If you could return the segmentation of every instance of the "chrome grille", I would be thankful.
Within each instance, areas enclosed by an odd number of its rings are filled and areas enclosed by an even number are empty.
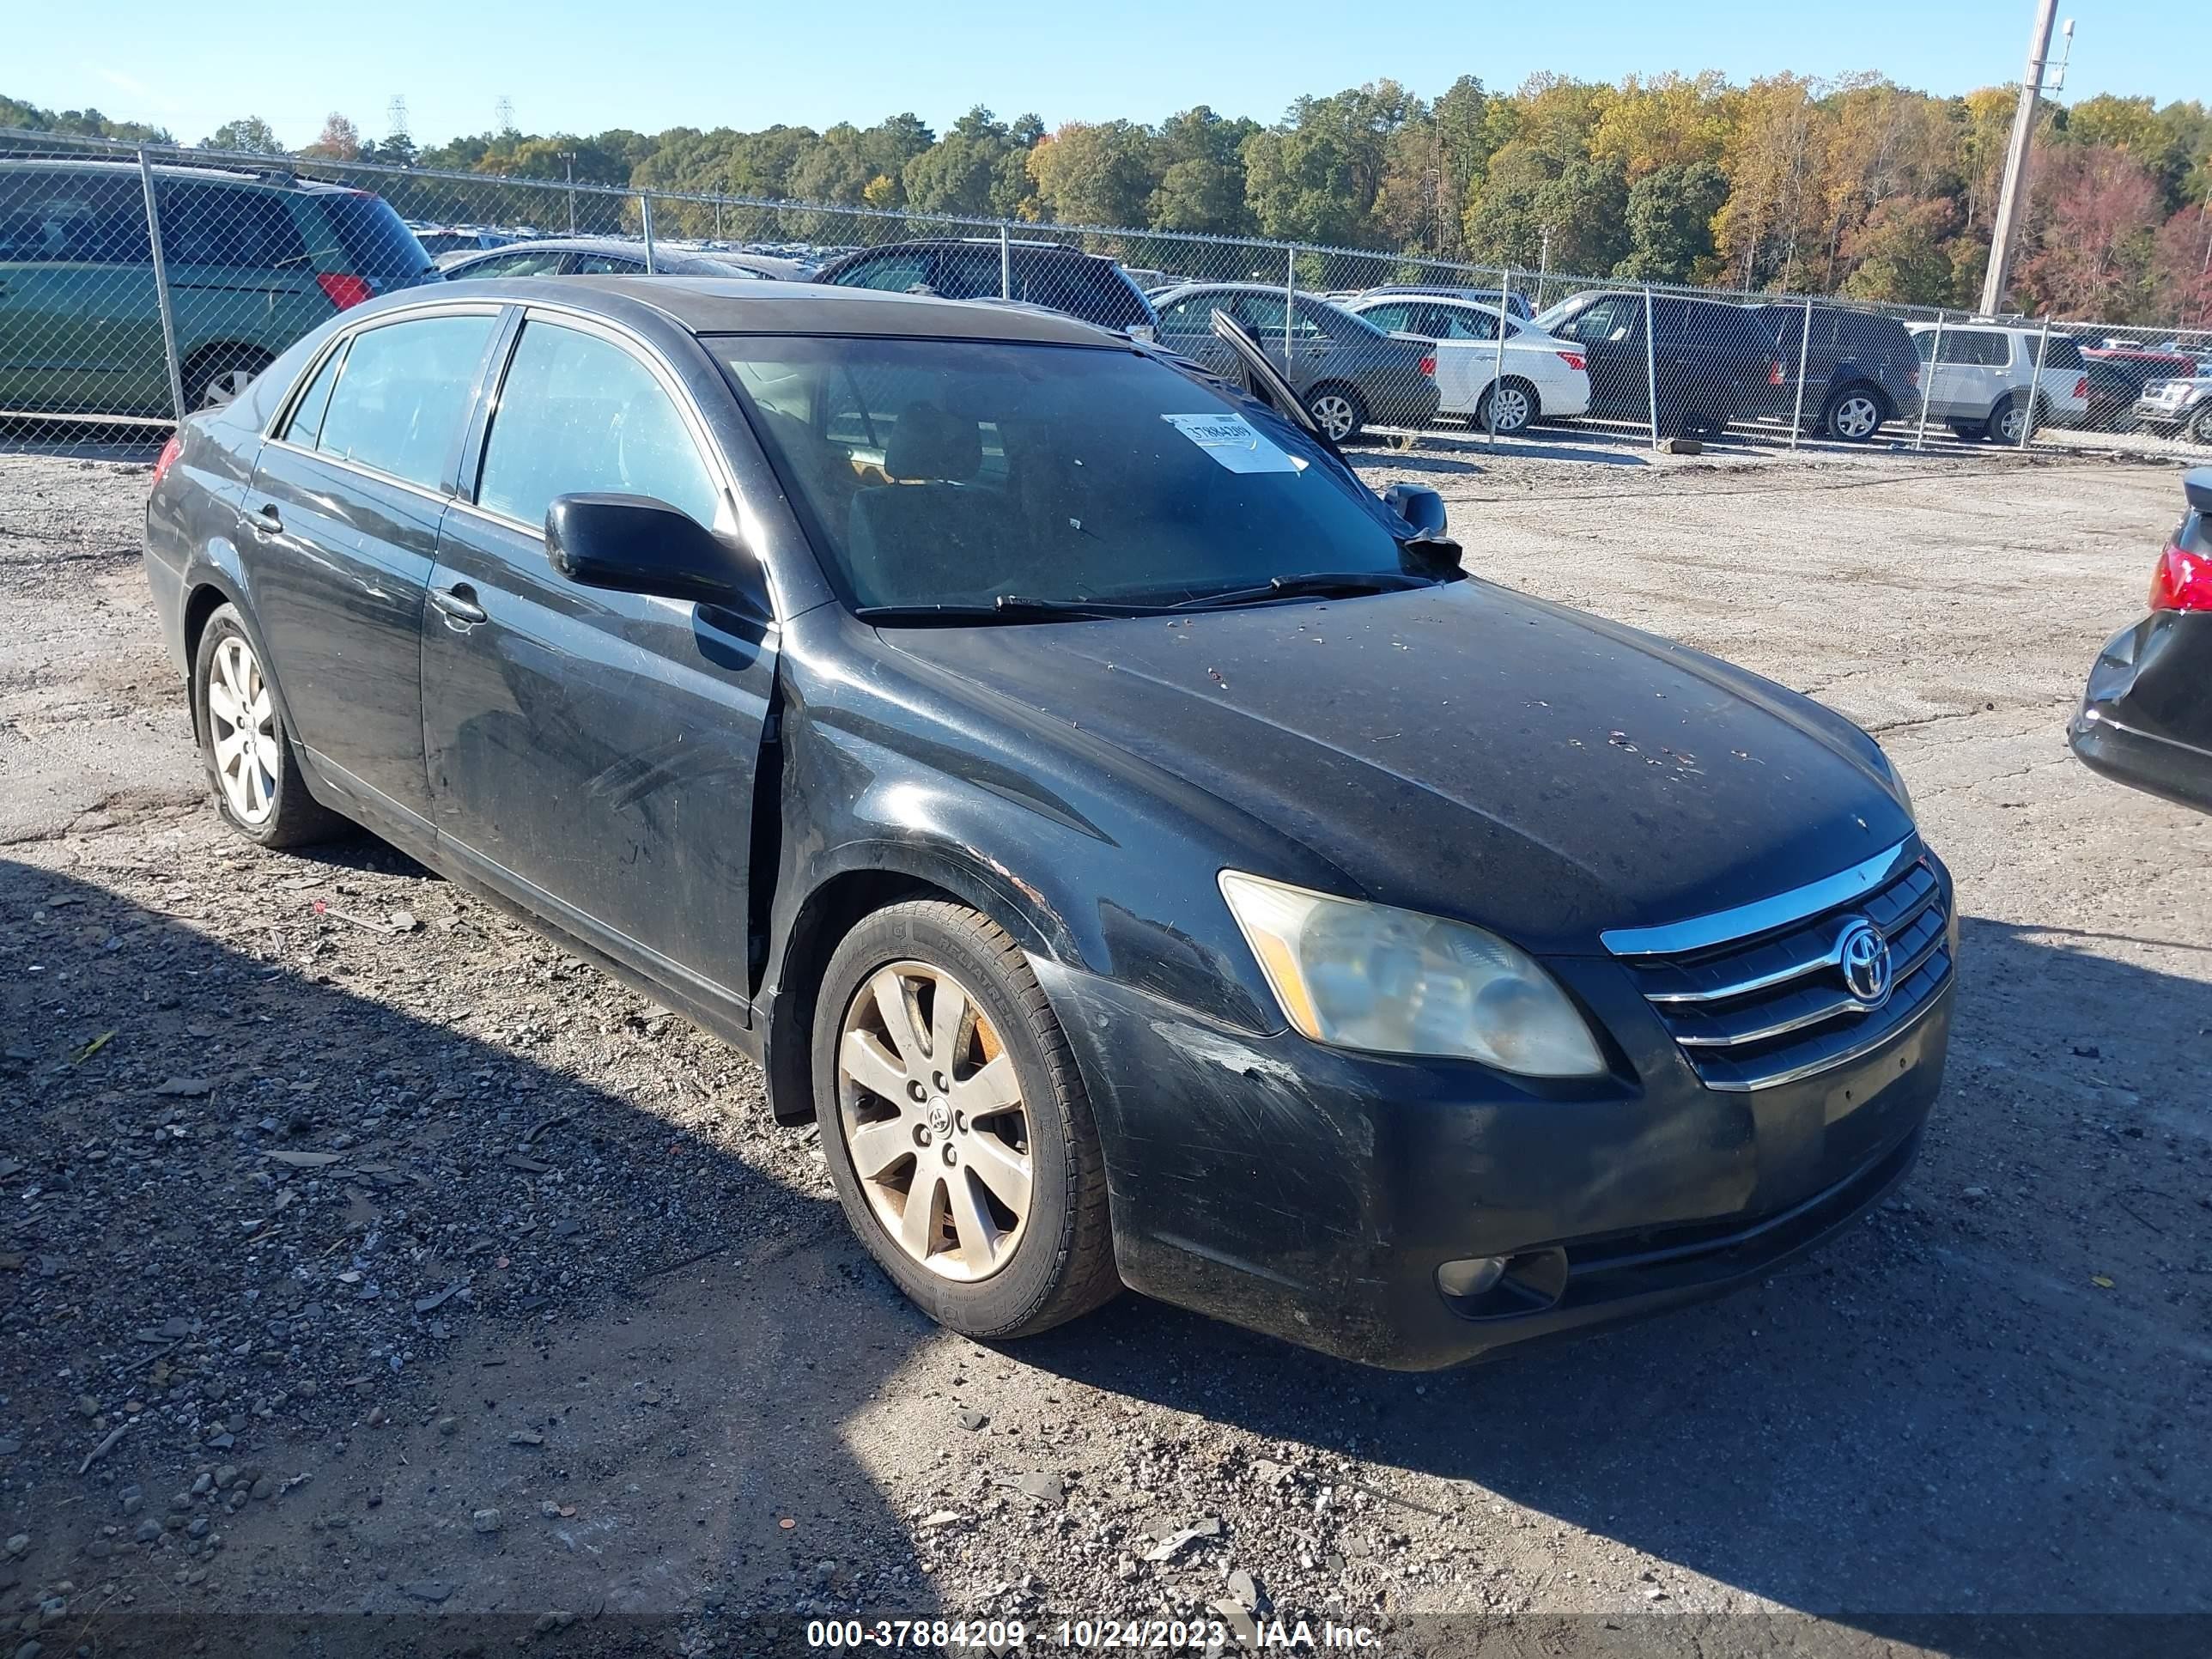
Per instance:
[[[1706,1085],[1734,1092],[1778,1085],[1846,1062],[1889,1040],[1928,1007],[1953,973],[1948,888],[1939,866],[1915,841],[1803,892],[1804,906],[1792,906],[1789,897],[1729,915],[1752,927],[1727,939],[1710,939],[1714,928],[1700,922],[1605,936]],[[1870,1000],[1854,992],[1841,961],[1845,933],[1861,920],[1871,923],[1888,942],[1891,974],[1887,994]]]

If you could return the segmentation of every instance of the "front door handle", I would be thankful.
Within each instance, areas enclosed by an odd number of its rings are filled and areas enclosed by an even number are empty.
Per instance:
[[[448,619],[449,624],[463,629],[487,621],[487,612],[475,601],[474,590],[465,583],[453,587],[431,589],[429,595],[431,604]]]
[[[265,503],[252,515],[252,523],[256,531],[270,535],[282,535],[283,528],[281,515],[275,502]]]

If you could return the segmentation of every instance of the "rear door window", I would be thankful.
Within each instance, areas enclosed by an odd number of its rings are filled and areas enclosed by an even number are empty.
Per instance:
[[[1123,328],[1152,322],[1136,293],[1110,264],[1091,259],[1023,253],[1018,249],[1013,257],[1018,285],[1014,297],[1053,307],[1104,326]]]
[[[483,277],[505,277],[554,274],[559,272],[565,254],[557,250],[537,250],[495,255],[481,260],[471,260],[465,268],[450,272],[454,281]]]
[[[264,270],[284,269],[306,277],[314,270],[309,249],[283,200],[273,191],[246,186],[165,180],[159,189],[165,257],[174,264],[228,266]]]
[[[645,264],[641,256],[635,258],[597,252],[574,254],[569,270],[575,274],[640,274],[645,270]]]
[[[300,399],[282,436],[285,441],[307,449],[314,449],[319,442],[325,416],[347,351],[343,343],[324,362],[305,394]]]
[[[674,398],[647,365],[623,347],[598,334],[534,319],[526,325],[506,375],[487,441],[476,498],[482,508],[533,526],[542,524],[552,500],[567,493],[603,491],[641,495],[668,503],[710,527],[716,520],[720,492]]]
[[[355,337],[322,421],[317,445],[319,453],[348,460],[425,488],[439,487],[454,449],[497,319],[488,313],[422,318],[364,330]]]
[[[1396,301],[1367,307],[1359,313],[1373,325],[1386,331],[1426,331],[1425,324],[1417,325],[1413,320],[1413,308],[1409,302]]]

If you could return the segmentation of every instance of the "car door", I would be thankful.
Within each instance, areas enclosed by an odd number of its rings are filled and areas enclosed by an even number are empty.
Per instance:
[[[1649,374],[1644,338],[1644,301],[1635,295],[1603,295],[1552,331],[1555,337],[1572,341],[1583,347],[1591,389],[1591,413],[1623,420],[1649,416]]]
[[[255,369],[331,316],[334,302],[318,281],[318,260],[282,195],[268,186],[163,177],[158,185],[161,235],[187,399],[205,385],[217,352],[234,372],[227,381],[209,388],[218,402],[234,397]]]
[[[756,777],[775,672],[777,631],[708,606],[577,586],[552,570],[543,538],[546,507],[559,495],[602,490],[652,496],[728,532],[735,514],[723,470],[678,380],[641,345],[615,331],[564,315],[532,311],[516,337],[483,438],[471,493],[445,520],[423,626],[422,736],[440,840],[483,878],[596,949],[739,1008],[747,1001],[748,882]]]
[[[482,382],[501,314],[497,307],[482,305],[379,319],[342,337],[321,360],[261,451],[245,501],[240,546],[252,603],[296,743],[311,751],[309,763],[373,822],[395,822],[402,836],[424,829],[428,809],[420,705],[422,623],[425,597],[465,418]]]
[[[1936,354],[1929,367],[1928,401],[1931,413],[1940,419],[1979,420],[1989,414],[1999,395],[2001,377],[2010,356],[2008,339],[2001,332],[1987,329],[1946,328],[1922,332],[1923,351]]]
[[[133,171],[82,164],[0,171],[0,409],[146,416],[171,415],[172,407],[142,185]]]
[[[1236,352],[1212,331],[1212,319],[1215,311],[1226,311],[1236,318],[1237,289],[1209,289],[1180,298],[1160,309],[1160,343],[1170,350],[1220,374],[1233,375],[1240,371]]]

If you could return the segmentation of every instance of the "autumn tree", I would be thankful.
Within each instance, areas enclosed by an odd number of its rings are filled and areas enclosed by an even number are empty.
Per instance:
[[[1713,221],[1728,198],[1728,180],[1717,165],[1708,161],[1671,163],[1644,174],[1628,188],[1625,223],[1631,250],[1613,270],[1616,276],[1640,281],[1686,283],[1695,280],[1708,268],[1714,256]]]
[[[334,112],[327,116],[316,140],[299,152],[302,156],[339,161],[350,161],[359,158],[362,147],[359,132],[354,123],[342,113]]]
[[[2128,320],[2141,300],[2160,219],[2158,186],[2149,168],[2119,148],[2066,146],[2040,159],[2035,179],[2033,247],[2015,280],[2016,300],[2027,307],[2069,317]]]
[[[2212,329],[2212,208],[2199,204],[2174,214],[2158,232],[2152,257],[2151,278],[2153,301],[2156,319],[2192,328]]]
[[[1151,130],[1124,119],[1096,124],[1068,123],[1049,134],[1026,154],[1026,167],[1046,216],[1061,222],[1111,226],[1140,225],[1155,185]]]

